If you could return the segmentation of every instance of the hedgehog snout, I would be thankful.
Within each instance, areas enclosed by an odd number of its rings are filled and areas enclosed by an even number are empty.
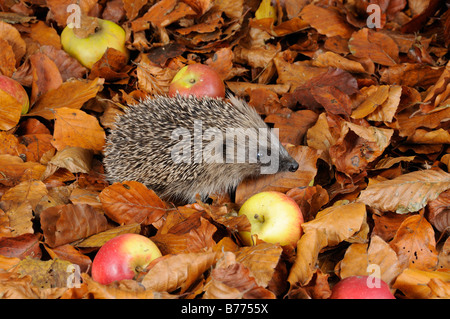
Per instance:
[[[294,160],[295,161],[291,162],[288,168],[288,169],[290,172],[294,172],[298,170],[299,166],[299,164]]]

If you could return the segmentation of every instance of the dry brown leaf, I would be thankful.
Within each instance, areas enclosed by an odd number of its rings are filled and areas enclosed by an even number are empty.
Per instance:
[[[85,173],[89,173],[92,167],[92,160],[93,152],[91,149],[87,149],[79,147],[67,147],[62,150],[57,152],[48,163],[56,166],[59,168],[64,168],[73,173],[78,173],[80,172]]]
[[[394,65],[384,69],[380,71],[381,77],[380,82],[393,85],[400,85],[412,87],[418,87],[427,88],[432,85],[434,85],[441,75],[443,71],[443,67],[435,67],[420,63],[401,63],[403,64]]]
[[[443,232],[450,228],[450,190],[441,193],[436,199],[429,202],[428,205],[428,210],[429,212],[428,219],[430,222],[438,231]]]
[[[443,281],[448,283],[450,280],[450,275],[448,271],[428,271],[416,269],[407,268],[398,276],[394,284],[393,288],[398,289],[404,293],[406,297],[413,299],[424,299],[432,297],[432,292],[430,288],[427,284],[433,279],[439,279]],[[449,295],[445,298],[448,299]]]
[[[396,251],[402,268],[414,268],[424,270],[436,270],[438,259],[436,248],[435,234],[433,228],[425,218],[421,215],[416,215],[411,216],[404,220],[398,229],[394,239],[390,242],[390,246]]]
[[[14,27],[6,22],[0,21],[0,38],[8,42],[8,44],[12,47],[15,57],[16,65],[20,64],[21,61],[26,52],[26,43],[22,38],[18,30]]]
[[[298,283],[305,285],[310,281],[315,271],[319,253],[324,247],[328,247],[334,246],[347,239],[355,235],[365,223],[366,215],[365,205],[358,203],[353,203],[345,205],[340,204],[328,208],[319,212],[314,220],[302,224],[302,228],[304,233],[297,244],[297,253],[295,261],[289,273],[288,281],[292,286]]]
[[[239,216],[236,209],[228,205],[218,206],[209,205],[198,200],[197,204],[201,206],[204,210],[215,222],[220,224],[224,226],[231,232],[250,231],[251,227],[250,223],[246,217],[241,215]]]
[[[338,12],[332,7],[324,8],[317,6],[313,4],[308,4],[310,5],[305,6],[300,13],[300,17],[308,23],[320,33],[325,35],[329,37],[339,36],[343,38],[350,38],[353,32],[352,28]]]
[[[349,41],[349,48],[351,53],[356,57],[364,58],[369,57],[373,62],[388,66],[396,65],[399,61],[399,50],[397,45],[388,35],[373,31],[367,28],[364,28],[353,34]]]
[[[213,234],[216,232],[217,228],[208,221],[198,215],[192,215],[187,219],[170,228],[168,233],[164,234],[159,233],[151,238],[160,248],[162,255],[171,254],[187,253],[204,251],[214,247],[216,243],[213,239]]]
[[[154,94],[167,94],[169,89],[170,83],[175,75],[184,65],[179,62],[173,59],[169,62],[167,66],[162,67],[151,62],[146,55],[141,55],[142,58],[137,67],[136,73],[138,81],[138,85],[140,89],[146,92]]]
[[[53,145],[59,152],[67,147],[79,147],[91,150],[95,152],[99,152],[103,150],[106,136],[104,129],[99,125],[98,121],[95,117],[80,110],[63,107],[55,110],[55,124]]]
[[[375,111],[375,110],[385,102],[388,97],[389,93],[389,85],[383,85],[378,87],[377,87],[376,91],[369,95],[358,107],[352,111],[351,117],[355,119],[361,119]]]
[[[407,137],[407,142],[413,144],[450,144],[450,133],[447,129],[439,128],[441,129],[430,131],[422,129],[417,129],[412,136]]]
[[[23,181],[34,179],[39,181],[43,176],[44,172],[46,168],[45,166],[35,162],[24,162],[19,156],[6,155],[0,155],[0,172],[1,170],[0,184],[8,186],[12,186],[17,184]]]
[[[171,292],[179,288],[184,292],[201,277],[203,273],[216,263],[217,259],[223,253],[208,251],[210,252],[192,253],[173,255],[167,255],[154,261],[156,262],[149,265],[149,269],[147,273],[142,279],[141,284],[147,289],[154,291],[167,292]]]
[[[100,247],[109,240],[119,235],[127,233],[132,233],[139,234],[141,230],[140,224],[135,223],[135,224],[122,225],[114,228],[109,229],[99,233],[92,235],[89,237],[76,244],[76,247],[85,248]]]
[[[28,114],[31,116],[41,116],[48,120],[54,119],[54,113],[56,109],[63,108],[80,109],[86,101],[96,96],[101,89],[104,82],[104,80],[98,78],[91,81],[79,80],[74,80],[65,82],[57,88],[59,89],[52,90],[41,96]]]
[[[275,299],[275,295],[268,290],[258,285],[255,279],[251,274],[249,269],[242,264],[236,261],[235,256],[232,252],[225,252],[223,257],[217,262],[216,266],[211,273],[211,279],[205,286],[205,293],[203,296],[204,299],[220,299],[233,297],[235,299]]]
[[[100,193],[99,197],[106,215],[113,220],[120,224],[140,223],[144,225],[148,225],[153,223],[160,219],[166,212],[167,208],[164,202],[155,194],[153,190],[150,190],[141,183],[133,181],[127,181],[120,183],[116,183],[106,188]]]
[[[62,78],[56,65],[48,56],[42,53],[38,52],[30,56],[29,60],[31,65],[32,79],[32,90],[30,100],[31,106],[38,100],[40,96],[48,92],[48,91],[55,90],[60,87],[63,82]]]
[[[1,104],[0,113],[0,130],[9,130],[17,125],[20,119],[22,109],[22,105],[12,96],[0,89],[0,106]]]
[[[389,87],[389,94],[386,100],[375,110],[367,116],[367,120],[372,121],[381,121],[389,123],[393,121],[394,116],[396,113],[400,102],[402,91],[402,87],[397,85]]]
[[[297,145],[301,145],[303,141],[303,138],[309,128],[316,122],[317,118],[317,114],[310,110],[301,110],[294,112],[287,108],[284,108],[279,111],[275,113],[270,114],[263,120],[267,123],[273,123],[275,128],[279,130],[278,136],[281,143]]]
[[[369,185],[366,189],[361,192],[358,201],[364,203],[373,208],[383,211],[394,211],[401,214],[412,212],[416,212],[426,206],[428,202],[437,198],[439,194],[450,187],[450,174],[443,171],[430,169],[431,170],[417,171],[405,174],[391,180],[384,181],[373,185]]]
[[[41,213],[40,217],[42,228],[45,238],[45,242],[48,246],[55,247],[75,241],[106,230],[107,226],[107,221],[104,215],[96,211],[88,205],[85,204],[69,205],[60,205],[48,208]]]
[[[57,67],[64,83],[71,78],[81,78],[87,73],[87,69],[79,63],[76,59],[72,57],[64,51],[60,49],[57,49],[53,46],[45,45],[40,47],[40,52],[48,56],[54,63]]]
[[[87,256],[83,254],[73,246],[69,244],[65,244],[67,245],[63,245],[50,249],[48,246],[44,246],[46,250],[49,254],[52,259],[59,259],[71,262],[71,263],[80,267],[80,272],[86,272],[90,269],[92,264],[92,260]]]
[[[6,40],[2,39],[0,39],[0,74],[2,74],[8,77],[12,76],[16,70],[16,61],[14,52],[11,46]]]
[[[58,26],[65,27],[68,22],[69,15],[73,14],[75,10],[67,10],[69,5],[73,4],[77,4],[79,6],[81,14],[86,14],[97,4],[97,0],[77,0],[79,1],[71,0],[49,0],[45,2],[47,6],[50,9],[49,16],[57,22]]]
[[[394,130],[381,128],[373,126],[355,124],[351,122],[343,122],[341,125],[339,136],[334,145],[329,148],[329,152],[331,159],[337,170],[346,174],[359,174],[367,167],[369,163],[377,159],[389,145]]]
[[[47,26],[43,21],[39,21],[31,26],[30,29],[31,29],[29,35],[34,41],[38,42],[41,46],[48,45],[52,46],[57,49],[61,49],[61,41],[59,36],[57,32],[54,28]]]
[[[349,72],[356,73],[365,73],[366,71],[363,66],[359,62],[347,59],[338,54],[328,51],[329,52],[320,53],[314,58],[312,64],[318,67],[329,67],[338,68]]]
[[[43,182],[35,180],[27,180],[11,188],[6,192],[5,192],[1,198],[2,201],[13,201],[18,203],[29,202],[33,210],[36,206],[43,197],[48,194],[47,188]]]
[[[305,85],[313,78],[324,74],[329,70],[326,68],[320,68],[312,65],[311,61],[299,61],[292,63],[287,62],[281,57],[278,54],[273,60],[275,64],[277,71],[278,76],[277,83],[282,84],[286,84],[290,85],[290,90],[293,91],[297,87],[301,85]]]
[[[396,127],[399,131],[399,135],[402,137],[412,136],[417,129],[417,128],[422,127],[433,129],[437,128],[441,125],[447,120],[450,115],[450,108],[445,108],[441,110],[427,114],[417,114],[412,116],[407,112],[397,115],[397,123]]]
[[[235,253],[236,257],[236,262],[241,263],[250,270],[251,275],[255,278],[257,284],[263,287],[267,287],[273,276],[277,265],[280,259],[282,251],[282,248],[278,245],[267,243],[262,243],[249,247],[242,247]]]
[[[91,296],[96,299],[173,299],[178,297],[172,296],[165,292],[157,292],[147,289],[134,280],[125,280],[117,281],[107,285],[103,285],[98,283],[85,273],[81,273],[83,282],[87,284],[85,295],[87,296]]]
[[[390,286],[395,278],[400,274],[401,270],[398,258],[396,252],[381,238],[375,235],[371,237],[370,245],[355,243],[348,248],[343,259],[339,265],[340,270],[338,275],[341,279],[352,276],[380,276],[380,278]]]
[[[28,256],[39,259],[43,256],[39,246],[40,236],[34,234],[28,233],[15,237],[4,237],[0,238],[0,255],[11,258],[15,257],[23,259]]]

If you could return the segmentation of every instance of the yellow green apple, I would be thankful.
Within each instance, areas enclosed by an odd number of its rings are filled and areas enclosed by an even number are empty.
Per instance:
[[[244,245],[253,245],[256,240],[255,235],[259,239],[269,243],[278,243],[282,245],[296,245],[302,233],[301,225],[304,221],[302,213],[296,202],[288,196],[280,192],[272,191],[265,191],[254,195],[245,201],[239,211],[239,215],[246,215],[251,225],[251,232],[243,231],[238,233]]]
[[[82,39],[76,35],[73,28],[66,26],[61,34],[61,43],[64,50],[70,55],[78,60],[81,64],[90,69],[104,54],[107,48],[113,48],[125,54],[128,59],[129,53],[125,45],[126,35],[124,29],[112,21],[100,19],[97,18],[98,22],[98,26],[95,32]]]

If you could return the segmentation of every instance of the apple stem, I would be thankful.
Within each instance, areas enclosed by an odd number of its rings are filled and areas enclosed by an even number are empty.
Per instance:
[[[255,214],[254,217],[255,220],[257,220],[262,223],[266,220],[265,219],[263,215]]]

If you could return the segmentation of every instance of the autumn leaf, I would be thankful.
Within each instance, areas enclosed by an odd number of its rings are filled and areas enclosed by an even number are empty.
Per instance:
[[[0,129],[5,131],[10,129],[17,125],[21,116],[22,106],[14,97],[4,91],[0,89],[0,105],[2,106],[0,109]]]
[[[62,150],[67,147],[79,147],[99,152],[103,149],[105,141],[105,133],[103,129],[99,124],[96,118],[80,110],[63,107],[55,110],[55,128],[53,144],[57,150]]]
[[[365,222],[366,214],[365,206],[360,203],[353,203],[345,205],[344,204],[332,206],[318,213],[315,219],[311,221],[301,224],[304,233],[297,244],[297,256],[288,277],[288,282],[292,285],[299,283],[303,285],[307,284],[312,278],[319,253],[325,247],[332,247],[356,234]]]
[[[73,242],[73,241],[84,238],[96,233],[106,230],[107,226],[107,221],[105,217],[86,204],[72,205],[74,204],[68,204],[66,205],[61,205],[48,208],[41,213],[40,217],[43,231],[45,237],[45,241],[50,247],[54,247]]]
[[[433,228],[423,216],[415,214],[409,217],[402,222],[398,229],[394,239],[390,242],[390,246],[394,249],[399,257],[399,260],[403,268],[415,268],[423,270],[435,270],[438,260],[437,258],[436,245]]]
[[[425,170],[423,171],[418,171],[405,174],[393,179],[377,183],[373,185],[369,185],[366,189],[361,192],[358,201],[382,211],[394,211],[401,214],[405,214],[411,212],[416,212],[426,206],[428,202],[437,198],[439,194],[450,187],[450,175],[442,170]]]
[[[74,80],[65,82],[56,89],[49,91],[45,94],[42,95],[27,115],[44,117],[49,120],[54,119],[55,115],[54,113],[56,109],[63,108],[80,109],[85,102],[94,97],[101,90],[104,80],[98,78],[91,81]],[[77,92],[77,94],[73,94],[73,92]]]
[[[210,252],[200,252],[198,253],[190,253],[164,256],[156,260],[149,265],[147,274],[142,279],[141,283],[146,289],[164,292],[164,291],[171,292],[180,287],[184,291],[198,279],[209,268],[216,263],[218,257],[222,253]]]
[[[141,183],[133,181],[127,181],[129,182],[116,183],[106,188],[100,193],[99,197],[106,215],[113,220],[120,224],[141,223],[148,225],[156,221],[164,215],[167,209],[165,203],[155,194],[153,190],[150,190]]]

